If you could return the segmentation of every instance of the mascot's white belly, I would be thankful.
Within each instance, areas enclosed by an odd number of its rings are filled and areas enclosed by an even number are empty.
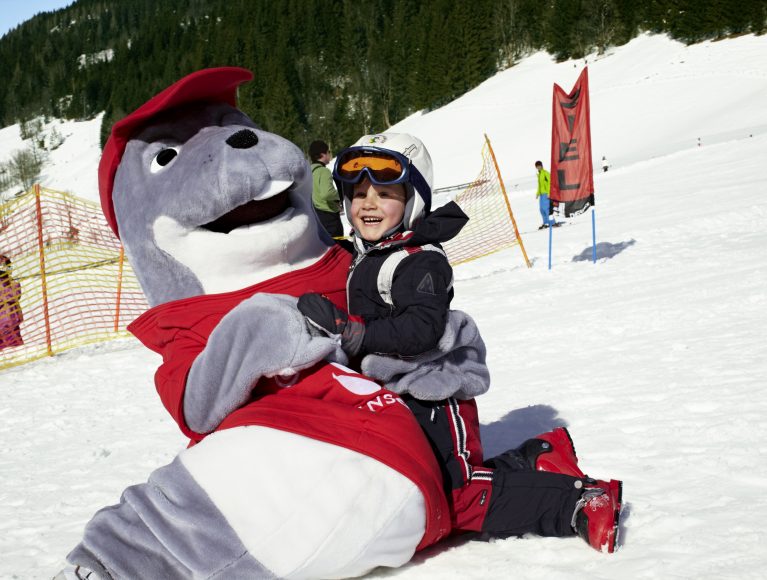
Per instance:
[[[338,578],[359,576],[378,566],[401,566],[410,560],[425,531],[425,500],[414,483],[394,470],[371,458],[347,449],[291,433],[259,426],[247,426],[217,432],[181,454],[180,460],[224,516],[250,553],[278,576],[286,578]]]

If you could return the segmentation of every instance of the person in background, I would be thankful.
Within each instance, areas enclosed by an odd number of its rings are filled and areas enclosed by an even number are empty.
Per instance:
[[[313,182],[312,200],[315,210],[322,225],[331,237],[339,238],[344,236],[343,228],[340,216],[340,200],[337,192],[333,184],[333,179],[331,173],[326,166],[331,158],[330,150],[328,144],[321,140],[314,140],[309,147],[309,152]]]
[[[20,283],[11,277],[11,259],[4,255],[0,255],[0,350],[10,347],[23,345],[20,328],[23,317],[20,304],[21,288]]]
[[[539,207],[543,222],[543,224],[537,229],[543,229],[552,225],[552,221],[550,217],[550,202],[549,198],[550,186],[550,173],[544,169],[541,161],[536,161],[535,164],[538,174],[538,186],[536,196],[539,201]]]
[[[604,155],[602,158],[602,164],[603,172],[607,172],[609,168],[609,164]]]

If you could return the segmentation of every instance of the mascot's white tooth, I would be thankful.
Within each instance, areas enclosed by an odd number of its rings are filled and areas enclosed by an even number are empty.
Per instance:
[[[266,189],[254,196],[253,200],[264,200],[283,192],[289,188],[293,185],[293,181],[284,181],[278,180],[276,181],[271,181]]]

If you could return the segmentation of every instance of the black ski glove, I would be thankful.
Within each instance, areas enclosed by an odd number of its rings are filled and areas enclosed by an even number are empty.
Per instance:
[[[350,356],[356,356],[361,350],[365,333],[364,321],[359,317],[350,315],[338,308],[325,296],[310,292],[299,297],[297,306],[299,310],[305,317],[309,324],[331,337],[340,337],[342,349]]]

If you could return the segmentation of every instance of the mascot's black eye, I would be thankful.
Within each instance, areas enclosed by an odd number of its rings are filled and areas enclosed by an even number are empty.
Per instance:
[[[178,148],[171,147],[169,148],[165,148],[158,152],[152,161],[150,169],[151,173],[155,173],[167,166],[178,156]]]

